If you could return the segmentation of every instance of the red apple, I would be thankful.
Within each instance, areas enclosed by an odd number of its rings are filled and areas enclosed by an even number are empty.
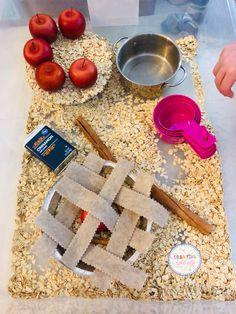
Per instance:
[[[23,52],[24,57],[27,62],[31,65],[36,67],[37,66],[41,63],[47,61],[52,60],[53,56],[53,52],[51,47],[49,43],[43,39],[38,38],[34,39],[28,40],[24,47]]]
[[[80,58],[72,63],[69,70],[69,75],[71,80],[74,84],[76,86],[82,88],[86,88],[91,86],[96,82],[97,78],[97,70],[96,66],[93,62],[88,59],[84,58]]]
[[[107,227],[102,223],[101,222],[98,228],[97,227],[97,232],[99,232],[106,231],[107,229]],[[89,212],[87,212],[83,210],[82,211],[81,216],[80,218],[82,223],[84,221],[88,213]]]
[[[51,43],[52,42],[56,40],[58,31],[57,26],[55,22],[49,15],[45,14],[37,14],[31,17],[29,24],[29,28],[30,32],[33,37],[39,37],[44,39]]]
[[[85,18],[81,12],[74,9],[67,9],[63,11],[62,11],[59,17],[58,21],[59,27],[63,35],[68,38],[73,39],[79,38],[84,32],[86,24]]]
[[[60,89],[63,85],[65,81],[65,73],[62,67],[58,64],[54,62],[49,61],[47,62],[41,63],[36,69],[35,73],[35,77],[38,84],[43,90],[48,91],[56,91]]]

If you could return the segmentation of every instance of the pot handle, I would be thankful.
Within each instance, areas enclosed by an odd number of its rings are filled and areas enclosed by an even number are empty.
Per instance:
[[[181,64],[180,69],[183,71],[183,75],[179,82],[175,83],[176,84],[164,83],[163,86],[174,87],[175,87],[181,84],[185,79],[187,75],[187,73],[183,66]]]
[[[122,41],[123,40],[128,39],[128,37],[126,36],[124,37],[122,37],[115,42],[112,47],[114,53],[116,53],[116,50],[118,43]]]

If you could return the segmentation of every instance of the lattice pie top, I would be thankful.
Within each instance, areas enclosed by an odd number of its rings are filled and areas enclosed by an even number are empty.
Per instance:
[[[63,175],[56,184],[54,188],[56,192],[67,200],[55,216],[46,210],[42,210],[36,221],[37,225],[42,229],[43,234],[33,247],[32,252],[36,258],[36,263],[43,264],[56,248],[58,244],[66,250],[62,257],[61,262],[68,267],[73,270],[80,260],[94,267],[94,271],[90,278],[92,284],[103,290],[108,289],[112,279],[118,280],[133,289],[141,289],[146,279],[146,274],[122,259],[128,245],[143,253],[147,251],[153,240],[153,236],[137,227],[138,219],[142,216],[162,226],[166,225],[168,218],[168,212],[158,203],[150,198],[150,192],[153,182],[152,176],[142,173],[137,176],[132,190],[122,185],[127,176],[133,168],[133,164],[125,159],[120,159],[107,179],[99,174],[106,161],[95,155],[89,153],[83,166],[73,162],[68,166]],[[90,244],[101,221],[103,222],[112,233],[106,248]],[[86,210],[88,215],[75,234],[69,229],[78,212],[79,208]],[[120,215],[112,208],[112,202],[125,208]]]

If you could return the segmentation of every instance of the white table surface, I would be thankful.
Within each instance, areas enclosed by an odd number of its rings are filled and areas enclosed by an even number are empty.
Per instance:
[[[0,157],[0,228],[2,239],[0,254],[0,300],[8,300],[7,285],[11,273],[10,266],[12,238],[14,229],[14,221],[16,206],[16,188],[21,169],[21,161],[23,149],[23,143],[25,136],[25,127],[28,109],[32,98],[32,93],[25,79],[25,71],[22,50],[24,43],[30,37],[26,26],[0,28],[0,41],[1,45],[0,58],[0,143],[1,150]],[[218,149],[220,153],[222,162],[224,190],[224,202],[228,221],[232,252],[232,260],[236,266],[236,164],[236,96],[232,99],[225,98],[219,94],[215,87],[212,72],[213,67],[224,44],[234,39],[235,36],[226,1],[217,1],[217,5],[210,2],[204,23],[201,28],[199,39],[200,46],[197,60],[203,80],[205,93],[205,104],[209,118],[215,129],[218,142]],[[107,36],[112,41],[121,36],[139,31],[157,29],[152,15],[148,21],[141,17],[139,27],[121,28],[114,27],[109,29],[101,28],[96,29],[97,32]],[[5,308],[1,307],[0,313],[4,313]]]

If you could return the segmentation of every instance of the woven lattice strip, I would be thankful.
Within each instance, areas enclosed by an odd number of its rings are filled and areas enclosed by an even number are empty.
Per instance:
[[[35,261],[34,267],[38,271],[47,266],[48,260],[53,253],[56,248],[58,244],[51,238],[45,233],[36,241],[31,249],[31,253],[34,255]],[[77,214],[78,214],[79,208],[74,205],[67,200],[65,203],[59,206],[58,212],[55,217],[58,221],[62,223],[69,228],[72,224]],[[103,167],[105,161],[96,155],[91,153],[85,158],[84,164],[87,168],[92,170],[96,173],[100,173]],[[55,192],[52,197],[50,204],[49,213],[54,214],[61,196]]]
[[[106,248],[106,250],[122,258],[124,254],[131,239],[139,219],[139,215],[129,210],[124,208],[116,224],[113,232]],[[150,176],[141,172],[136,179],[133,189],[141,193],[146,193],[146,196],[149,196],[154,179]],[[92,275],[90,279],[91,283],[96,286],[102,290],[106,291],[109,287],[111,282],[111,278],[104,274],[100,274],[100,270],[95,270]]]
[[[149,199],[142,195],[136,192],[125,187],[121,187],[121,188],[114,201],[114,203],[118,205],[123,207],[128,208],[133,211],[137,214],[146,218],[151,221],[155,222],[161,226],[164,226],[167,222],[169,215],[165,208],[154,200]],[[75,181],[81,184],[85,184],[86,187],[94,192],[98,193],[102,187],[106,179],[98,175],[81,166],[76,167],[74,164],[73,172],[73,176],[71,171],[69,171],[69,166],[65,173],[65,175],[72,179],[76,178]],[[93,183],[96,182],[97,186]]]
[[[86,263],[93,266],[111,277],[130,287],[138,290],[141,289],[146,279],[146,274],[138,269],[131,266],[126,262],[120,258],[97,246],[90,245],[88,249],[82,259]]]
[[[81,225],[62,258],[62,262],[69,267],[73,269],[77,264],[80,260],[82,256],[85,252],[91,242],[98,227],[101,222],[95,217],[89,213],[86,218],[82,225]],[[102,197],[109,203],[107,204],[112,204],[113,200],[119,191],[127,175],[132,169],[133,165],[125,160],[119,160],[116,165],[108,179],[105,183],[102,189],[99,194],[101,198]],[[98,203],[96,208],[97,212],[103,212],[103,207],[99,207]],[[94,193],[93,199],[94,204],[97,200]],[[86,207],[84,209],[88,210]]]

